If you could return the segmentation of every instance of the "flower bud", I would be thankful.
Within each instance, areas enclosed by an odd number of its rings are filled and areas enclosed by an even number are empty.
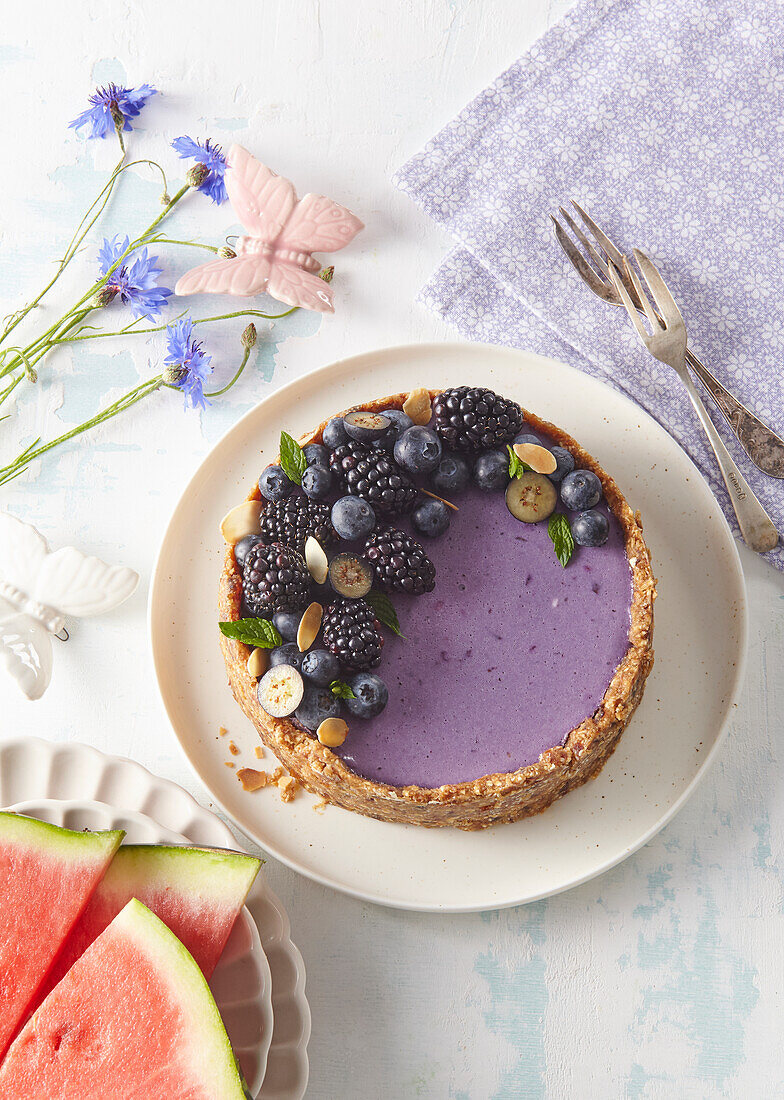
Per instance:
[[[162,194],[160,199],[161,205],[166,206],[171,202],[171,196],[165,190]]]
[[[322,270],[319,274],[319,278],[323,280],[327,284],[331,283],[333,278],[334,272],[334,266],[330,265]]]
[[[168,385],[175,386],[180,385],[187,376],[188,372],[186,367],[181,364],[168,364],[165,368],[162,374],[163,382]]]
[[[107,286],[101,288],[97,291],[92,300],[92,304],[94,308],[102,308],[110,304],[114,299],[118,292],[116,287]]]
[[[227,259],[231,259],[236,258],[236,253],[231,247],[227,246],[223,246],[218,249],[217,255],[221,258]]]
[[[257,331],[255,326],[251,321],[242,333],[241,341],[243,347],[249,350],[257,343]]]
[[[194,188],[199,188],[206,180],[210,173],[210,169],[204,163],[195,163],[189,170],[186,176],[187,181],[190,186]]]

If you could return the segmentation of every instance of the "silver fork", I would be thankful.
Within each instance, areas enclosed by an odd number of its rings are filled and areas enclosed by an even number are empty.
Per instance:
[[[686,364],[687,336],[685,322],[664,280],[656,267],[645,254],[635,248],[633,254],[652,296],[655,306],[651,303],[633,266],[627,261],[624,274],[633,287],[637,299],[650,327],[649,332],[616,267],[612,263],[608,269],[610,279],[642,342],[654,357],[674,369],[684,383],[716,457],[736,515],[743,539],[756,552],[763,553],[774,548],[780,539],[772,521],[740,472],[709,417]]]
[[[572,205],[595,240],[590,239],[564,207],[558,208],[561,216],[584,251],[580,249],[558,219],[551,215],[558,241],[570,261],[584,281],[597,296],[610,304],[619,306],[623,304],[610,279],[608,265],[614,264],[634,305],[638,310],[642,310],[634,285],[624,270],[625,256],[580,205],[572,200]],[[687,347],[686,363],[700,380],[722,413],[730,428],[753,463],[763,472],[775,478],[784,478],[784,441],[727,390]]]

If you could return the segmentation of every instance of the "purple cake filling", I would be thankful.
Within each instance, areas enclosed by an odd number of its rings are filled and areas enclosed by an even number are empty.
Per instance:
[[[536,762],[542,752],[563,742],[570,731],[596,710],[628,645],[632,583],[619,523],[610,515],[610,539],[603,548],[578,548],[565,570],[558,562],[545,523],[523,524],[506,509],[503,493],[483,493],[472,487],[454,499],[459,508],[447,533],[435,541],[421,540],[436,568],[436,590],[418,598],[392,593],[405,639],[394,637],[386,630],[380,674],[389,687],[389,703],[381,715],[369,720],[349,718],[349,736],[337,753],[358,775],[390,785],[432,787],[469,781],[491,773],[508,772]],[[410,531],[409,521],[400,518],[394,524]]]

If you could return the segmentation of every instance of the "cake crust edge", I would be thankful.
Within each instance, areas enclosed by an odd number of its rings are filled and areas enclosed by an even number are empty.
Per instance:
[[[287,718],[277,719],[268,716],[257,700],[256,682],[246,668],[251,647],[220,635],[220,643],[233,696],[265,744],[306,789],[330,803],[379,820],[432,827],[455,827],[467,830],[480,829],[540,813],[565,794],[596,776],[614,751],[643,695],[645,682],[653,664],[653,607],[656,591],[650,553],[643,536],[640,515],[633,512],[614,480],[597,461],[563,430],[523,408],[525,423],[542,432],[573,453],[577,466],[591,470],[600,478],[607,504],[622,527],[632,578],[629,645],[596,711],[570,732],[563,743],[543,752],[537,762],[512,772],[486,775],[475,780],[433,788],[391,786],[369,780],[353,772],[342,759]],[[231,546],[227,546],[219,587],[219,612],[221,620],[237,620],[241,615],[241,575]],[[328,418],[361,409],[401,408],[409,393],[403,393],[347,409]],[[300,438],[300,445],[320,441],[326,420],[314,431]],[[257,486],[246,499],[261,499]],[[440,391],[430,390],[431,401]]]

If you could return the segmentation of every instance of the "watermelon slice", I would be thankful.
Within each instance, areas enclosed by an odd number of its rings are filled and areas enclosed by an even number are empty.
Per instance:
[[[124,835],[122,831],[85,833],[68,830],[24,816],[0,812],[0,1007],[0,1060],[6,1050],[62,944],[82,912],[90,896],[105,872]]]
[[[136,1100],[245,1100],[241,1079],[222,1021],[205,979],[192,957],[163,922],[141,903],[133,899],[86,951],[18,1034],[0,1068],[0,1097],[16,1100],[71,1100],[129,1098]]]
[[[36,1000],[38,1005],[76,961],[132,898],[141,901],[165,923],[192,955],[208,980],[216,966],[233,926],[261,865],[259,859],[235,852],[194,848],[123,844],[69,936]]]

